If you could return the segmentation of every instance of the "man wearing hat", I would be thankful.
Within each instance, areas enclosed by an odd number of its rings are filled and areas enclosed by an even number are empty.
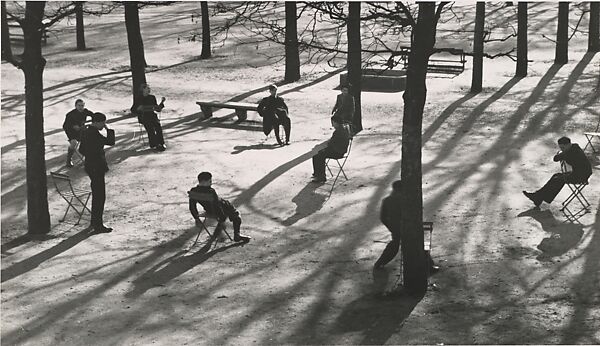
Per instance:
[[[289,143],[291,128],[291,121],[289,117],[289,113],[288,108],[283,99],[283,98],[277,95],[277,85],[272,84],[268,87],[270,94],[270,96],[263,98],[258,105],[258,112],[261,117],[263,117],[263,131],[266,136],[273,130],[277,141],[279,145],[288,145]],[[279,123],[283,126],[285,134],[285,142],[281,140],[279,130]]]
[[[85,127],[82,133],[79,151],[85,158],[84,167],[91,181],[92,200],[91,219],[91,226],[96,232],[107,233],[111,232],[112,228],[106,227],[103,223],[103,215],[105,200],[105,174],[108,170],[107,162],[105,157],[104,146],[107,145],[111,146],[115,144],[115,134],[114,130],[108,128],[106,124],[106,116],[102,113],[96,113],[92,114],[92,122],[90,126]],[[103,129],[106,129],[106,137],[99,132]]]

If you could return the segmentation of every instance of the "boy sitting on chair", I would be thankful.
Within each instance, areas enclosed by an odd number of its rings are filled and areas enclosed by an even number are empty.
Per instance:
[[[200,218],[197,208],[197,203],[200,203],[207,213],[215,216],[219,222],[219,224],[223,223],[227,218],[233,223],[234,231],[234,242],[247,242],[252,238],[240,234],[241,219],[240,214],[232,204],[228,201],[219,197],[216,192],[211,186],[212,182],[212,174],[209,172],[201,172],[198,176],[198,185],[192,188],[189,193],[194,192],[211,196],[212,202],[202,200],[201,202],[190,197],[189,200],[189,209],[196,222],[197,226],[200,222]]]
[[[344,124],[340,118],[333,116],[331,119],[331,123],[335,130],[325,148],[321,149],[312,157],[313,167],[313,177],[312,182],[319,183],[326,183],[325,168],[325,163],[327,158],[337,159],[342,158],[347,151],[350,137],[350,132],[348,124]]]

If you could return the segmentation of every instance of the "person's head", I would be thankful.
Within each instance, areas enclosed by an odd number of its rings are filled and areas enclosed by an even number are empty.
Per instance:
[[[212,174],[209,172],[200,172],[197,177],[198,181],[198,185],[203,186],[211,186],[212,182]]]
[[[103,113],[97,112],[92,115],[92,121],[91,125],[97,128],[97,129],[101,129],[105,126],[106,122],[106,117]]]
[[[342,94],[347,95],[349,92],[351,85],[349,84],[345,84],[341,86],[341,90]]]
[[[273,84],[272,84],[268,86],[268,89],[269,91],[272,96],[276,96],[277,92],[277,86]]]
[[[564,136],[558,139],[558,144],[561,150],[564,151],[571,147],[571,142],[570,138]]]
[[[144,97],[150,94],[151,93],[151,89],[149,85],[150,84],[144,83],[143,82],[140,86],[140,91]]]
[[[401,180],[397,180],[392,183],[392,188],[394,193],[400,193],[402,188],[402,182]]]
[[[83,100],[81,99],[77,99],[75,102],[75,107],[77,111],[82,112],[84,110],[85,106],[85,104]]]

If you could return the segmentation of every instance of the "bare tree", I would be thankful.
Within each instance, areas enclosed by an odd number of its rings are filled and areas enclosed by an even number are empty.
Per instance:
[[[285,24],[286,22],[285,31],[285,76],[284,78],[285,82],[293,82],[300,79],[300,61],[298,45],[297,28],[297,10],[295,1],[285,1]]]
[[[482,88],[483,70],[484,44],[484,35],[485,13],[485,2],[476,2],[476,8],[475,27],[473,49],[473,66],[471,90],[472,93],[476,93],[481,92]]]
[[[133,1],[123,2],[125,10],[125,23],[127,31],[128,44],[130,56],[130,62],[133,85],[133,96],[134,102],[140,90],[140,86],[146,82],[145,70],[146,64],[143,42],[140,29],[138,2]]]
[[[590,2],[590,12],[589,25],[588,48],[588,52],[596,52],[600,51],[600,2]]]
[[[208,5],[207,1],[200,1],[201,9],[202,31],[202,49],[200,57],[202,59],[207,59],[211,57],[211,44],[210,29],[209,14]]]
[[[569,2],[560,1],[559,4],[558,20],[557,33],[555,56],[555,63],[560,65],[568,63],[568,42],[569,38],[568,34],[569,24]]]
[[[8,23],[6,7],[6,1],[1,1],[1,49],[2,59],[9,61],[13,59],[10,38],[10,33]]]
[[[75,4],[76,24],[76,32],[77,50],[84,50],[86,49],[84,29],[84,24],[83,13],[84,15],[83,6],[83,2],[78,0]]]
[[[362,59],[361,36],[360,30],[361,20],[360,21],[361,2],[350,2],[349,5],[347,25],[348,49],[348,60],[347,64],[348,74],[348,79],[352,85],[351,92],[354,97],[355,103],[355,112],[353,118],[353,131],[356,133],[362,131],[361,100]]]
[[[526,2],[518,2],[518,8],[517,12],[518,24],[517,51],[516,76],[520,77],[524,77],[527,75],[528,63],[528,31],[527,33],[528,25],[528,17],[527,19],[528,3]]]

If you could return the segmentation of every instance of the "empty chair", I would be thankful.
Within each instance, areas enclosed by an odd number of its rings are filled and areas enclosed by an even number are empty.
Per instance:
[[[70,177],[66,174],[58,172],[50,172],[52,180],[57,192],[66,201],[68,205],[63,216],[59,221],[63,222],[71,209],[77,213],[78,217],[76,225],[79,223],[86,210],[90,213],[92,212],[87,206],[88,201],[90,200],[91,190],[77,189],[73,187]]]

